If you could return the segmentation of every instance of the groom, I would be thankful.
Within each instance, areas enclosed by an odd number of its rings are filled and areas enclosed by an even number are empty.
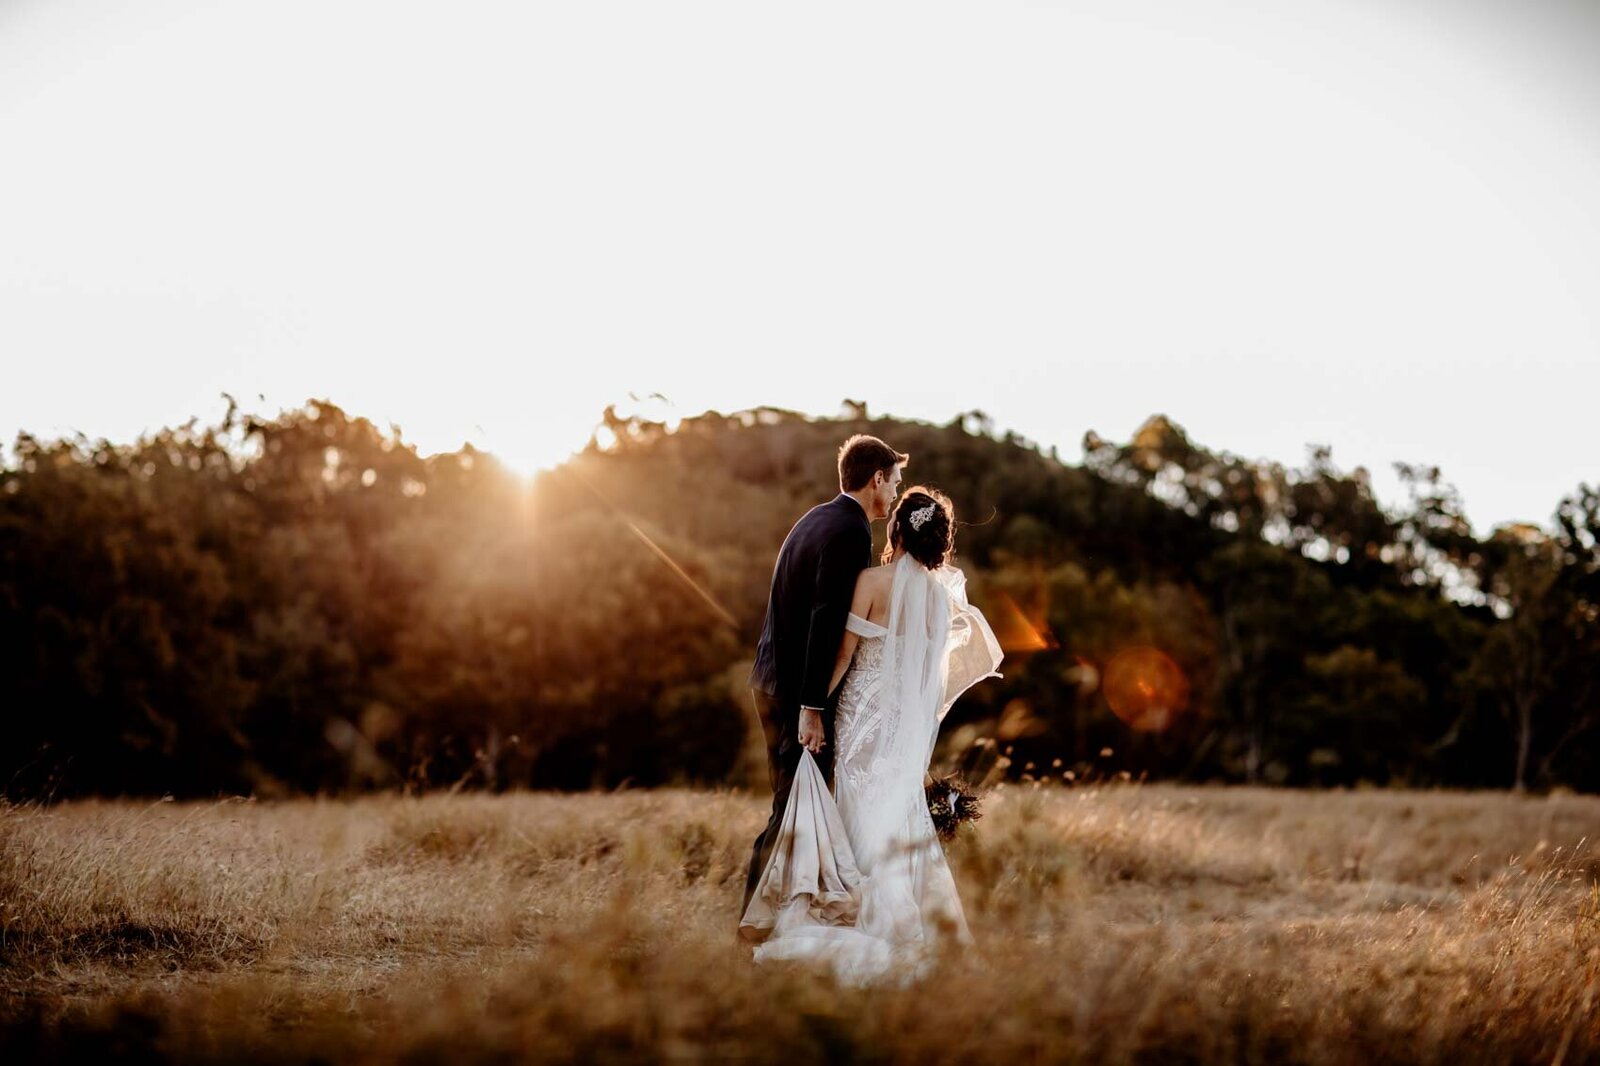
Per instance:
[[[769,823],[755,840],[740,915],[745,913],[778,834],[803,747],[812,751],[831,786],[833,761],[828,746],[834,720],[828,687],[842,640],[857,577],[871,562],[871,521],[888,518],[901,481],[901,469],[909,458],[873,436],[855,435],[843,443],[838,454],[839,496],[813,508],[794,525],[781,547],[773,573],[768,606],[749,682],[755,707],[766,734],[773,802]]]

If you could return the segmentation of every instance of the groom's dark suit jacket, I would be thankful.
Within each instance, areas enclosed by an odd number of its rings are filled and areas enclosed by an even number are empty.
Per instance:
[[[792,735],[801,705],[825,708],[829,694],[827,690],[844,631],[855,584],[861,571],[871,565],[871,528],[866,512],[855,499],[842,493],[829,502],[812,508],[795,524],[782,545],[774,569],[767,610],[749,686],[774,696],[785,725]]]

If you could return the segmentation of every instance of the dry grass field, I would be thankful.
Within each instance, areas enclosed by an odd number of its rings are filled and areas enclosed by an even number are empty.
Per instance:
[[[961,1061],[1570,1062],[1599,1059],[1600,859],[1588,840],[1600,826],[1600,798],[1380,792],[1320,793],[1111,784],[1076,788],[1008,786],[990,794],[987,818],[949,847],[979,949],[944,961],[936,977],[911,989],[846,993],[813,973],[754,968],[732,934],[747,847],[762,819],[763,798],[739,792],[628,792],[606,795],[382,796],[346,801],[179,803],[85,802],[46,807],[0,807],[0,1062],[122,1056],[195,1062],[611,1060]]]

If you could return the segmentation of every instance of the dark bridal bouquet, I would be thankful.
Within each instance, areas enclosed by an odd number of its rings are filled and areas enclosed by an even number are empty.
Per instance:
[[[953,840],[960,826],[964,823],[976,821],[981,817],[980,794],[961,776],[953,774],[941,777],[934,777],[925,787],[925,796],[933,823],[941,841]]]

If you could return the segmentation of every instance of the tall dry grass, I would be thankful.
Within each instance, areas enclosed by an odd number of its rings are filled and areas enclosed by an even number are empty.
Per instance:
[[[842,991],[818,973],[755,968],[733,934],[748,845],[763,819],[762,796],[682,791],[195,804],[91,802],[0,810],[0,1062],[126,1053],[189,1061],[793,1060],[944,1061],[1578,1062],[1600,1056],[1595,994],[1600,962],[1600,860],[1586,838],[1600,825],[1600,799],[1420,793],[1321,793],[1120,785],[1072,789],[1009,787],[990,794],[987,818],[949,848],[978,945],[973,953],[946,959],[934,978],[909,990]]]

